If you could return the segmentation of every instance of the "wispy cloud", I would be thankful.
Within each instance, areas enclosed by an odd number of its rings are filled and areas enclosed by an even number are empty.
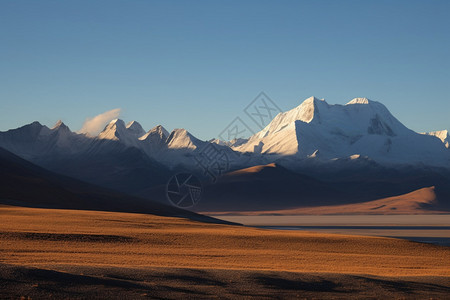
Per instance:
[[[91,136],[95,136],[99,134],[103,129],[107,123],[114,119],[118,118],[121,112],[121,108],[117,108],[105,112],[96,116],[92,118],[87,118],[82,127],[78,132],[79,133],[84,133]]]

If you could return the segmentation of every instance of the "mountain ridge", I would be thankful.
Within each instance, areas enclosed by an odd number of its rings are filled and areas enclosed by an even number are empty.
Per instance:
[[[450,168],[450,151],[439,137],[416,133],[409,129],[396,119],[383,104],[364,98],[355,98],[344,105],[338,104],[331,105],[322,100],[311,96],[293,109],[278,114],[266,127],[249,138],[225,142],[217,140],[202,141],[185,129],[176,129],[169,133],[162,125],[158,125],[146,132],[136,120],[126,124],[122,119],[111,120],[101,133],[93,137],[71,131],[62,121],[50,128],[36,121],[21,127],[0,133],[0,146],[46,169],[98,185],[145,197],[156,186],[162,186],[177,172],[191,172],[204,181],[218,180],[224,173],[260,165],[275,164],[296,173],[327,181],[352,180],[359,177],[372,181],[384,171],[400,178],[409,172],[423,173],[430,178],[441,178],[439,174],[448,172]],[[404,192],[424,187],[416,181],[398,190]],[[434,181],[426,179],[427,186],[435,185]],[[217,169],[219,173],[211,173]]]
[[[73,132],[60,120],[51,128],[36,122],[4,132],[0,132],[0,145],[18,154],[29,158],[30,149],[20,149],[20,143],[29,144],[39,139],[48,144],[45,137],[59,131],[60,146],[77,143],[76,148],[82,152],[83,144],[92,144],[95,140],[118,141],[128,147],[136,147],[156,159],[160,158],[161,151],[184,152],[197,152],[208,144],[215,144],[237,154],[248,153],[258,156],[270,153],[269,161],[257,158],[258,163],[275,162],[278,158],[286,156],[296,156],[300,158],[311,158],[325,160],[348,157],[356,155],[367,157],[384,164],[421,164],[439,166],[450,166],[450,151],[444,151],[445,147],[449,147],[449,131],[437,131],[424,134],[419,134],[409,129],[396,119],[382,103],[365,98],[355,98],[343,105],[338,104],[330,105],[323,99],[310,97],[293,109],[280,113],[264,128],[246,140],[230,141],[211,140],[203,141],[197,138],[185,129],[176,129],[169,133],[163,126],[158,125],[146,132],[136,120],[126,123],[120,119],[111,120],[98,135],[93,137]],[[184,165],[184,158],[179,159],[172,157],[176,162],[172,165]],[[432,136],[439,138],[441,143],[428,137]],[[239,167],[247,167],[238,161]],[[17,131],[23,131],[22,137],[17,133]],[[14,136],[8,140],[7,135]],[[28,141],[19,140],[28,138]]]
[[[0,172],[0,204],[31,207],[63,209],[91,210],[125,212],[143,213],[184,218],[203,222],[224,224],[228,222],[201,215],[165,204],[120,193],[116,191],[103,188],[49,171],[31,163],[0,147],[0,165],[2,172]]]
[[[380,163],[387,164],[421,164],[439,166],[450,166],[450,157],[443,144],[434,139],[426,137],[409,129],[396,119],[382,103],[363,98],[356,98],[344,105],[336,104],[331,106],[324,100],[320,100],[311,96],[300,105],[286,112],[278,114],[264,129],[250,137],[247,143],[232,149],[241,152],[257,152],[263,154],[272,154],[280,156],[295,156],[299,158],[312,158],[328,160],[356,155],[366,156]]]

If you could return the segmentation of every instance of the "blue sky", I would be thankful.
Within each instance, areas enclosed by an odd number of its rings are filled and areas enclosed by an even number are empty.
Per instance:
[[[237,116],[244,116],[243,110],[261,91],[265,91],[283,110],[291,109],[310,96],[324,98],[331,104],[344,104],[355,97],[366,97],[384,103],[397,118],[413,130],[426,131],[450,128],[450,1],[181,1],[15,1],[2,0],[0,7],[0,130],[6,130],[37,120],[49,126],[61,118],[72,130],[80,129],[85,119],[115,108],[122,108],[121,118],[127,121],[138,120],[147,130],[159,123],[170,129],[184,127],[203,140],[215,137]]]

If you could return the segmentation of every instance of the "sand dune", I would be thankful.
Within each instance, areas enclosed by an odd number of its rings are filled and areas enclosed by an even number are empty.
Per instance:
[[[423,214],[447,214],[450,212],[441,210],[437,211],[429,209],[436,203],[437,199],[435,191],[435,187],[430,187],[417,190],[407,194],[398,196],[360,203],[350,204],[306,207],[278,210],[254,211],[230,212],[201,212],[211,216],[230,215],[315,215],[340,215],[361,214],[365,215],[382,214],[395,214],[400,215]]]
[[[400,210],[404,213],[445,213],[450,211],[450,189],[449,180],[440,174],[429,174],[423,169],[423,174],[407,173],[407,174],[384,172],[380,170],[366,176],[357,172],[347,172],[349,177],[340,173],[333,176],[320,179],[313,176],[314,172],[296,173],[279,165],[272,164],[251,167],[226,173],[213,184],[205,185],[205,192],[201,202],[195,208],[196,212],[220,212],[224,213],[231,212],[271,211],[290,210],[300,208],[313,208],[310,213],[308,209],[301,212],[316,214],[315,207],[333,206],[333,210],[350,210],[381,214],[391,213],[398,214]],[[366,203],[383,199],[395,198],[401,195],[414,197],[417,203],[405,199],[392,199],[397,203],[371,203],[367,205]],[[341,209],[336,206],[361,203],[363,206],[346,206]],[[408,195],[415,191],[414,195]]]
[[[35,267],[42,271],[47,284],[53,280],[50,271],[89,277],[81,280],[80,286],[101,276],[129,276],[127,283],[139,281],[138,273],[150,275],[159,270],[176,279],[164,281],[164,274],[158,279],[168,286],[179,287],[184,276],[201,279],[210,276],[216,277],[222,288],[228,282],[235,282],[238,275],[248,281],[248,289],[262,287],[267,290],[276,289],[278,284],[287,285],[290,292],[306,291],[308,284],[301,290],[303,280],[314,282],[321,278],[330,281],[330,287],[337,285],[348,292],[352,276],[361,280],[361,284],[369,286],[373,276],[383,276],[382,281],[398,282],[405,280],[416,285],[416,290],[421,291],[420,284],[435,284],[437,296],[447,291],[445,282],[450,282],[450,248],[387,238],[339,235],[309,232],[287,232],[226,225],[201,223],[184,219],[141,214],[87,211],[58,210],[1,206],[0,211],[0,241],[2,285],[17,294],[24,290],[18,281],[26,285]],[[273,282],[268,281],[266,285],[255,279],[259,277],[275,278]],[[318,283],[317,291],[307,295],[315,295],[328,289]],[[339,291],[338,287],[329,289],[330,295]],[[16,275],[26,278],[12,283]],[[70,295],[71,291],[64,290],[62,295]],[[401,295],[400,289],[393,295]],[[115,269],[108,274],[105,270]]]

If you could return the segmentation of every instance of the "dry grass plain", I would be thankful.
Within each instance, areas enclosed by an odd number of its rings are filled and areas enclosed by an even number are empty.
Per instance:
[[[445,299],[450,293],[450,248],[387,238],[328,234],[311,232],[267,230],[247,227],[200,223],[183,219],[140,214],[88,211],[58,210],[0,206],[0,298],[27,296],[38,298],[58,297],[71,298],[215,298],[332,298],[336,299],[365,298],[428,298]]]

